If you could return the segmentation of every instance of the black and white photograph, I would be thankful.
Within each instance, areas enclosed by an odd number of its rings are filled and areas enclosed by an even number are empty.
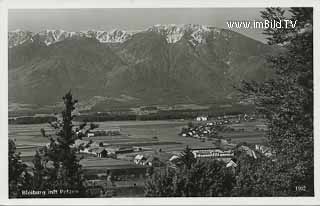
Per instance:
[[[311,6],[293,6],[238,7],[124,8],[11,8],[7,10],[7,103],[8,137],[1,137],[7,141],[8,171],[8,199],[77,198],[161,198],[213,197],[217,198],[252,197],[305,197],[314,198],[316,194],[315,178],[314,85],[314,20],[315,8]]]

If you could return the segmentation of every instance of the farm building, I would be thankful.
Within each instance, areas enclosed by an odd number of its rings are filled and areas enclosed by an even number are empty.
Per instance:
[[[110,147],[105,147],[106,151],[107,149],[108,154],[120,154],[129,153],[134,151],[133,147],[129,147],[113,146],[108,146]]]
[[[230,158],[234,156],[234,154],[232,150],[228,150],[224,151],[220,149],[216,148],[199,148],[197,149],[191,149],[192,153],[193,153],[195,158],[225,158],[230,157]]]
[[[109,132],[107,131],[116,132],[121,132],[121,128],[119,127],[111,127],[109,128],[108,128],[104,131]]]
[[[87,145],[89,142],[89,141],[79,139],[75,140],[73,145],[71,146],[74,147],[78,148],[78,147]]]
[[[166,164],[172,157],[172,155],[168,153],[159,153],[157,154],[139,154],[134,157],[134,163],[137,164],[147,166],[160,167],[165,166],[165,162]]]
[[[95,152],[97,157],[104,158],[104,157],[108,157],[108,153],[105,148],[98,148]]]
[[[139,154],[135,156],[134,159],[134,163],[137,164],[143,165],[143,164],[147,159],[143,154]]]
[[[92,133],[87,133],[87,137],[89,138],[90,137],[94,137],[94,133],[90,132]]]
[[[170,162],[174,162],[178,160],[180,158],[178,157],[180,156],[175,155],[171,156],[171,158],[169,160]]]
[[[103,147],[91,146],[92,147],[85,148],[79,152],[89,154],[91,154],[101,158],[103,157],[107,157],[108,155],[108,154],[107,150]]]
[[[272,152],[271,148],[268,147],[263,145],[255,145],[255,150],[261,153],[267,157],[268,157],[272,156]]]
[[[87,137],[105,136],[116,136],[121,134],[121,130],[120,127],[115,127],[111,128],[108,128],[104,130],[95,130],[88,133],[87,132]]]
[[[208,119],[208,117],[206,116],[199,116],[195,119],[198,121],[207,121]]]
[[[255,151],[247,146],[243,145],[242,145],[236,149],[238,150],[238,151],[246,153],[247,155],[253,157],[255,159],[257,159],[257,155],[256,155]]]
[[[226,164],[226,167],[230,167],[234,168],[238,166],[232,159]]]

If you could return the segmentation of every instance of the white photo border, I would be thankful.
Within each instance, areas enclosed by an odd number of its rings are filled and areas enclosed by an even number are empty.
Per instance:
[[[319,63],[320,36],[319,32],[320,26],[320,1],[314,0],[209,0],[109,0],[12,0],[0,0],[0,92],[1,96],[0,103],[0,130],[1,134],[0,139],[0,159],[2,164],[0,164],[1,183],[0,190],[0,204],[19,205],[43,205],[48,204],[53,205],[57,205],[61,204],[66,205],[320,205],[320,189],[319,185],[320,181],[320,144],[319,140],[320,128],[320,120],[319,116],[320,112],[319,95],[320,88],[319,77]],[[313,7],[314,23],[313,33],[314,45],[314,145],[314,197],[221,197],[203,198],[205,197],[191,198],[52,198],[48,199],[44,198],[34,199],[8,199],[8,105],[8,42],[7,38],[8,26],[8,9],[45,9],[64,8],[68,9],[73,8],[228,8],[270,7]]]

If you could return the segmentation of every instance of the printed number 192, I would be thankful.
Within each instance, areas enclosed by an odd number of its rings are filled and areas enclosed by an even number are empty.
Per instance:
[[[306,186],[305,185],[303,186],[297,186],[295,187],[296,191],[306,191]]]

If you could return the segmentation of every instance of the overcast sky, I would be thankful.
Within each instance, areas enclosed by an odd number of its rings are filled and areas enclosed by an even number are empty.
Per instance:
[[[132,31],[133,30],[141,30],[156,24],[201,24],[213,26],[221,28],[227,28],[226,20],[256,20],[260,19],[260,14],[261,8],[188,8],[182,9],[154,8],[146,9],[130,8],[128,9],[120,8],[118,9],[37,9],[9,10],[9,31],[17,29],[21,29],[36,32],[46,29],[62,29],[68,31],[77,31],[93,29],[98,30],[110,30],[115,28]],[[237,29],[236,31],[246,35],[257,40],[265,42],[265,37],[260,29]]]

